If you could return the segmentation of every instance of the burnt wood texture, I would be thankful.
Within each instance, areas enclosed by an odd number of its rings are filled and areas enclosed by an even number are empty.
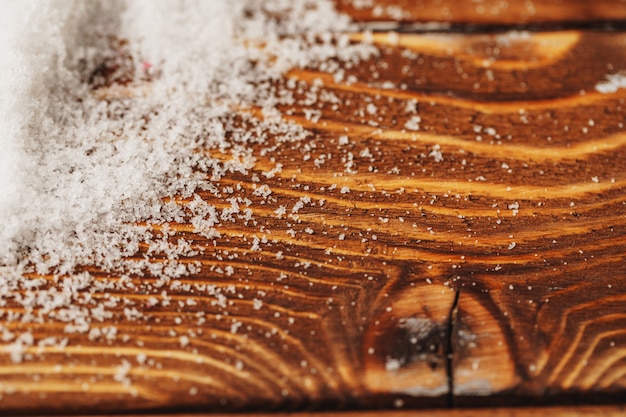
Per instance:
[[[485,25],[556,24],[560,25],[573,23],[584,24],[606,22],[614,23],[626,21],[626,10],[623,0],[599,0],[591,2],[584,0],[538,0],[525,1],[491,0],[470,1],[460,0],[335,0],[339,10],[348,13],[357,21],[370,22],[391,21],[409,23],[422,23],[437,22],[456,25]]]
[[[624,406],[613,405],[611,406],[605,405],[603,406],[559,406],[525,407],[479,408],[447,409],[440,409],[372,411],[344,411],[336,412],[330,411],[316,412],[280,413],[280,417],[357,417],[362,416],[367,417],[384,415],[386,417],[415,417],[432,416],[437,417],[441,416],[450,417],[480,417],[486,414],[498,417],[532,417],[548,415],[558,417],[564,416],[573,417],[600,416],[604,417],[623,416],[625,410]],[[167,414],[172,417],[224,417],[232,414],[182,413],[180,414]],[[276,415],[271,413],[255,413],[250,415],[257,417],[270,417]],[[118,415],[118,417],[138,417],[142,414],[126,415]]]
[[[105,321],[91,325],[105,332],[114,325],[118,335],[108,341],[81,333],[64,334],[64,323],[24,323],[8,320],[12,306],[4,308],[0,323],[13,332],[28,330],[38,337],[68,338],[67,347],[26,347],[27,360],[16,365],[5,352],[0,354],[0,413],[137,411],[147,409],[221,411],[464,406],[478,404],[618,401],[626,395],[626,176],[625,89],[603,89],[611,75],[626,71],[626,33],[619,31],[569,30],[478,34],[444,33],[354,33],[355,41],[371,35],[381,54],[354,67],[345,66],[342,80],[315,69],[292,70],[282,82],[301,86],[296,103],[280,107],[284,117],[313,132],[307,140],[282,145],[258,159],[254,171],[260,176],[282,163],[282,170],[262,180],[271,187],[273,200],[262,202],[249,176],[222,178],[219,186],[241,187],[241,195],[267,208],[255,211],[255,224],[232,223],[217,228],[222,236],[215,244],[183,223],[173,228],[172,242],[181,236],[206,251],[183,261],[200,263],[199,272],[178,280],[180,285],[168,287],[169,304],[151,305],[150,275],[130,277],[137,291],[98,293],[98,302],[114,296],[122,300]],[[404,2],[408,20],[511,24],[522,22],[616,20],[626,17],[624,2],[507,2],[507,13],[491,13],[503,1],[481,2],[485,13],[450,2],[450,14],[435,1]],[[371,13],[339,0],[339,7],[362,20],[383,19]],[[141,320],[130,320],[124,309],[131,306],[143,311]],[[227,204],[208,192],[202,197],[221,209]],[[104,87],[96,91],[111,100],[121,91]],[[250,248],[254,239],[268,239],[261,252]],[[95,281],[113,279],[94,270]],[[310,95],[329,98],[307,105]],[[288,209],[284,217],[275,212],[282,205]],[[534,15],[522,8],[534,3]]]

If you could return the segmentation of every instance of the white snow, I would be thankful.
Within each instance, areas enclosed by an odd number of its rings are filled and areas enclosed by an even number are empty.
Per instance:
[[[173,278],[195,272],[197,265],[176,261],[196,253],[187,241],[170,242],[170,223],[187,221],[206,239],[220,239],[217,226],[223,221],[250,221],[253,216],[252,202],[237,195],[222,196],[220,179],[233,173],[260,178],[251,172],[256,160],[251,144],[262,144],[271,136],[278,144],[300,140],[309,135],[303,128],[284,121],[277,109],[276,80],[293,67],[315,66],[332,58],[352,64],[377,52],[371,45],[351,45],[346,34],[352,27],[348,18],[335,12],[331,0],[186,0],[108,0],[94,1],[64,0],[0,1],[0,184],[0,307],[16,302],[27,312],[20,319],[63,321],[68,332],[88,332],[91,321],[107,318],[107,308],[115,305],[115,300],[87,308],[89,294],[78,290],[87,284],[90,293],[135,288],[127,275],[148,272],[160,278],[151,290],[164,306],[168,301],[162,288]],[[147,244],[149,254],[163,254],[170,262],[156,263],[127,259],[138,252],[141,244]],[[119,279],[92,281],[87,273],[75,273],[83,265],[114,273]],[[221,211],[198,195],[203,190],[231,206]],[[45,281],[26,277],[33,272],[55,275],[59,283],[47,288]],[[6,337],[20,342],[8,347],[18,361],[26,335]],[[251,129],[233,127],[235,117],[244,118]],[[245,112],[252,108],[262,109],[262,120]],[[266,177],[281,173],[279,164]],[[127,310],[135,320],[141,311]],[[277,96],[290,100],[289,90]],[[229,161],[212,155],[233,155]],[[26,316],[39,308],[40,317]],[[183,197],[189,203],[179,204],[175,199]]]
[[[0,264],[14,266],[24,261],[23,249],[29,248],[28,260],[41,272],[70,273],[76,265],[95,263],[108,268],[133,251],[144,234],[125,225],[142,221],[159,224],[180,214],[164,215],[163,196],[191,196],[195,190],[212,186],[197,169],[204,167],[215,180],[230,172],[247,172],[255,162],[250,157],[226,165],[215,158],[203,158],[195,149],[246,149],[245,140],[263,140],[238,131],[229,140],[225,134],[234,107],[260,106],[269,110],[274,103],[268,83],[292,67],[309,65],[340,54],[347,59],[356,53],[349,48],[333,48],[330,37],[326,43],[312,42],[315,34],[348,29],[348,19],[333,12],[330,1],[197,1],[179,2],[170,0],[97,2],[51,1],[6,6],[3,29],[1,96],[0,216],[5,220],[1,232]],[[136,81],[155,76],[144,92],[106,102],[98,98],[85,81],[102,62],[119,60],[132,55]],[[274,131],[285,140],[300,140],[306,133],[277,118],[268,117],[261,128]],[[113,45],[107,35],[128,39],[128,46]],[[267,12],[285,17],[279,23],[267,18]],[[262,39],[264,46],[250,44]]]
[[[608,94],[617,92],[620,88],[626,88],[626,73],[618,73],[606,75],[606,80],[598,83],[595,86],[595,90],[600,93],[604,94]]]

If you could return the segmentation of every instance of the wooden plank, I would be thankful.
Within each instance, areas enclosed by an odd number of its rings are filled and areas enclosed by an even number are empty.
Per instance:
[[[585,0],[533,0],[527,1],[485,0],[468,2],[461,0],[335,0],[338,9],[350,15],[357,21],[365,22],[388,21],[411,23],[420,23],[437,22],[463,25],[467,24],[480,25],[496,25],[553,24],[614,22],[626,19],[626,3],[622,1],[602,0],[590,2]]]
[[[264,202],[248,175],[220,179],[220,187],[231,186],[254,203],[255,223],[223,223],[218,229],[223,238],[213,241],[194,233],[188,224],[173,225],[173,242],[182,237],[208,252],[182,261],[200,263],[201,270],[167,287],[167,303],[150,275],[126,277],[125,290],[113,288],[92,294],[95,305],[115,296],[120,299],[108,319],[91,325],[111,338],[93,338],[87,333],[64,333],[64,322],[48,316],[40,323],[11,320],[11,312],[24,313],[19,304],[3,307],[0,324],[13,332],[30,332],[39,340],[47,337],[68,338],[67,347],[24,346],[25,362],[16,365],[6,353],[0,354],[0,408],[3,412],[103,412],[153,409],[216,411],[397,407],[420,408],[476,401],[487,404],[503,401],[558,402],[569,396],[585,401],[621,399],[625,393],[626,302],[626,136],[623,132],[625,88],[601,95],[595,88],[626,68],[626,33],[618,32],[569,31],[548,33],[376,35],[373,40],[382,48],[380,57],[355,67],[345,66],[342,78],[311,69],[290,72],[288,79],[300,86],[295,105],[281,108],[284,116],[314,132],[306,141],[281,145],[270,153],[261,153],[253,172],[260,176],[280,163],[283,169],[267,179],[274,201]],[[315,103],[320,118],[307,116],[309,96],[327,97]],[[93,271],[97,283],[116,283],[120,278]],[[221,209],[228,204],[208,191],[201,196]],[[121,90],[113,88],[98,93],[113,101]],[[134,319],[125,308],[141,308],[142,319]],[[63,283],[44,276],[52,289]],[[263,251],[251,250],[255,236]],[[289,210],[283,216],[274,212],[282,206]]]
[[[511,417],[529,417],[550,415],[555,416],[581,417],[586,416],[601,416],[606,417],[623,416],[625,411],[624,406],[577,406],[554,406],[550,407],[498,408],[435,409],[421,410],[368,411],[318,412],[284,413],[263,413],[241,414],[245,417],[268,417],[272,416],[289,417],[343,417],[372,416],[395,417],[447,416],[454,417],[471,417],[488,415],[498,417],[502,416]],[[162,414],[163,417],[225,417],[233,414]],[[119,417],[141,417],[140,413],[135,415],[115,415]]]

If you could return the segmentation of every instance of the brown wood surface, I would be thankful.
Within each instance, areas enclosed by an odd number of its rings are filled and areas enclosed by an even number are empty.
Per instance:
[[[555,24],[613,22],[626,20],[626,3],[622,0],[527,0],[523,1],[505,0],[346,0],[334,0],[339,9],[353,16],[355,20],[365,22],[388,21],[411,23],[439,22],[449,24],[502,25],[535,24]]]
[[[118,296],[112,316],[91,328],[118,328],[110,339],[63,333],[65,323],[49,318],[40,325],[10,320],[18,305],[3,307],[0,324],[14,332],[30,331],[39,339],[47,337],[69,338],[66,348],[39,346],[25,348],[26,361],[15,365],[6,353],[0,353],[0,413],[93,412],[146,410],[258,410],[420,407],[473,404],[620,401],[626,392],[626,136],[623,129],[626,89],[602,95],[593,88],[608,75],[626,71],[626,32],[566,31],[545,33],[374,35],[382,55],[356,67],[346,68],[343,82],[314,69],[293,71],[286,77],[302,86],[297,103],[281,109],[286,117],[314,132],[310,138],[261,153],[254,171],[260,176],[280,163],[283,170],[264,180],[273,190],[268,202],[253,193],[256,184],[243,174],[219,180],[253,202],[255,222],[225,222],[217,228],[223,237],[214,241],[193,233],[189,224],[173,225],[172,243],[181,236],[206,251],[182,262],[199,262],[202,270],[167,286],[167,303],[162,302],[162,290],[149,275],[128,277],[123,292],[114,287],[93,293],[93,306]],[[321,117],[315,122],[305,116],[311,95],[325,98],[313,105]],[[93,270],[96,283],[116,283],[117,278]],[[207,192],[201,196],[221,209],[229,204]],[[414,115],[420,116],[419,131],[404,128]],[[144,316],[135,320],[126,308],[140,309]],[[119,89],[98,92],[113,100]],[[291,210],[303,198],[306,203],[297,213]],[[282,205],[289,209],[283,217],[274,212]],[[263,251],[250,249],[256,237]],[[45,276],[51,288],[63,284]]]
[[[481,417],[486,415],[498,417],[526,417],[549,416],[559,417],[563,416],[572,417],[584,417],[589,416],[604,417],[623,416],[626,412],[625,406],[608,406],[563,406],[489,408],[442,409],[373,411],[313,412],[287,413],[263,413],[241,414],[246,417],[269,417],[273,416],[284,417],[357,417],[361,416],[402,417],[442,416],[451,417]],[[165,414],[161,417],[225,417],[233,414],[197,414]],[[133,415],[117,415],[117,417],[138,417],[142,414]]]

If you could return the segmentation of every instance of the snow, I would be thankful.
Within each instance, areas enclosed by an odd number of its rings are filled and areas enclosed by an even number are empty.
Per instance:
[[[617,92],[620,88],[626,88],[626,73],[617,73],[613,74],[606,75],[606,80],[598,83],[595,86],[595,90],[600,93],[605,94],[609,94]],[[591,122],[589,126],[594,126]]]
[[[2,0],[0,22],[0,170],[0,307],[15,302],[27,312],[14,320],[47,320],[65,322],[67,332],[83,332],[95,337],[117,338],[115,329],[89,333],[91,321],[103,320],[118,301],[111,299],[93,308],[89,293],[135,290],[129,275],[149,273],[159,278],[151,289],[155,300],[163,305],[169,302],[163,286],[171,285],[170,279],[197,272],[198,265],[178,261],[197,252],[183,238],[173,242],[170,224],[182,221],[194,225],[195,231],[210,240],[221,238],[217,227],[223,222],[247,222],[253,219],[254,208],[251,201],[238,195],[239,189],[222,192],[221,179],[235,173],[259,182],[262,178],[250,172],[257,162],[251,144],[262,144],[271,136],[279,144],[303,140],[310,133],[284,120],[275,105],[292,98],[287,87],[276,87],[275,82],[294,67],[316,66],[331,59],[353,63],[377,53],[371,45],[351,45],[346,34],[352,27],[348,18],[335,12],[331,0],[242,0],[234,1],[114,0],[108,1],[50,0],[11,2]],[[15,363],[22,359],[23,346],[32,343],[30,334],[12,335],[1,329]],[[143,244],[148,255],[162,254],[169,262],[159,263],[130,259]],[[76,271],[85,266],[111,273],[116,279],[91,280],[89,273]],[[201,190],[221,199],[227,208],[219,209],[199,196]],[[45,281],[30,277],[33,273],[54,275],[57,283],[49,287]],[[268,199],[272,189],[260,182],[257,195]],[[143,312],[128,306],[126,315],[135,321]],[[280,173],[282,168],[280,164],[263,174],[268,179]],[[234,118],[243,117],[250,129],[235,127]],[[261,109],[262,120],[244,112],[251,108]],[[233,155],[229,161],[218,156],[223,154]],[[43,311],[38,316],[27,316],[33,311]],[[126,373],[121,371],[119,380],[126,380]],[[285,207],[276,216],[286,215]]]
[[[4,243],[0,251],[0,263],[15,266],[23,261],[19,252],[31,247],[29,259],[40,272],[70,273],[76,265],[93,263],[95,258],[101,259],[98,266],[111,267],[120,259],[133,253],[137,240],[145,236],[123,225],[143,221],[159,224],[180,214],[164,215],[163,196],[190,195],[211,185],[193,170],[206,165],[215,180],[230,172],[247,172],[255,163],[249,158],[227,165],[213,159],[201,160],[195,148],[228,149],[247,138],[238,136],[230,143],[225,137],[226,124],[234,106],[270,106],[270,91],[266,83],[294,66],[305,66],[341,53],[329,43],[314,43],[301,38],[331,30],[347,30],[349,20],[333,12],[330,2],[313,2],[205,1],[176,2],[172,1],[61,2],[52,0],[22,7],[11,4],[3,18],[10,24],[3,25],[3,52],[1,117],[0,216],[6,221],[0,237]],[[96,97],[85,81],[100,61],[127,55],[135,57],[135,80],[158,74],[147,95],[105,102]],[[265,129],[284,130],[284,140],[299,140],[306,134],[277,118],[266,123]],[[112,45],[105,35],[127,38],[129,47]],[[279,24],[265,18],[268,11],[286,17]],[[265,47],[250,47],[244,40],[267,40]],[[281,170],[279,166],[265,174],[269,178]]]

